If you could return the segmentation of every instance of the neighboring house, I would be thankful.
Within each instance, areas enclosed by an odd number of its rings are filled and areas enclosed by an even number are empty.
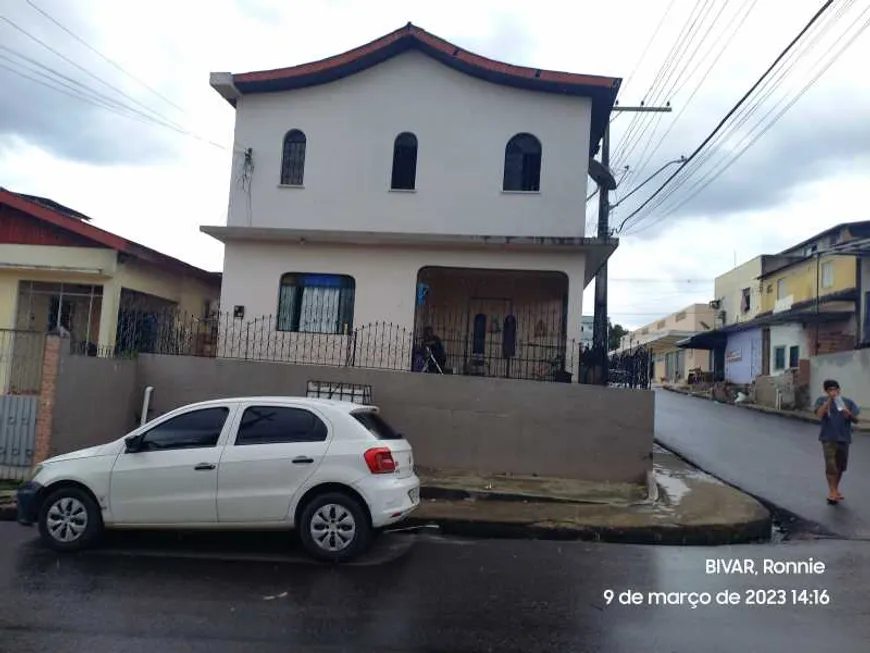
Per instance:
[[[318,364],[362,364],[360,358],[385,358],[381,366],[408,369],[411,352],[405,337],[418,339],[424,326],[431,326],[446,346],[449,367],[455,372],[516,377],[562,356],[582,331],[582,292],[616,247],[616,241],[587,238],[581,208],[586,202],[588,166],[606,127],[621,80],[519,67],[482,58],[410,24],[360,48],[317,62],[287,68],[241,74],[212,73],[211,84],[236,110],[234,159],[227,226],[203,226],[202,230],[226,244],[221,303],[239,324],[262,318],[267,327],[262,339],[276,350],[305,347],[318,351]]]
[[[0,189],[0,335],[0,391],[8,391],[24,362],[26,331],[41,333],[58,330],[65,334],[82,353],[94,354],[124,348],[147,351],[158,334],[149,326],[149,316],[169,309],[202,317],[207,310],[216,308],[220,286],[220,274],[208,272],[93,226],[88,217],[48,199]]]
[[[718,278],[713,304],[725,312],[716,329],[681,342],[680,347],[712,350],[715,356],[724,355],[725,380],[737,384],[749,384],[759,376],[777,375],[800,366],[800,361],[819,355],[851,350],[861,345],[863,321],[861,260],[856,247],[870,237],[870,221],[837,225],[777,254],[760,256]],[[751,273],[758,273],[754,284],[745,286],[751,298],[757,283],[759,301],[746,312],[749,319],[743,320],[742,305],[731,309],[734,301],[741,301],[744,290],[737,296],[738,286],[748,284]]]
[[[693,370],[709,373],[713,368],[710,352],[689,350],[678,347],[678,343],[698,333],[713,329],[717,315],[717,310],[707,304],[693,304],[681,310],[646,325],[623,336],[618,353],[632,350],[640,346],[646,346],[651,352],[654,363],[652,378],[657,381],[676,382],[686,381]]]
[[[579,342],[585,349],[591,349],[593,344],[594,316],[582,316],[581,322]]]

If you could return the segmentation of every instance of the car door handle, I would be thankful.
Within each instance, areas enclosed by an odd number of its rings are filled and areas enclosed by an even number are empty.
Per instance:
[[[309,464],[314,462],[314,459],[309,457],[303,456],[298,456],[291,460],[295,464]]]
[[[206,471],[215,469],[216,465],[209,463],[198,463],[194,468],[195,471]]]

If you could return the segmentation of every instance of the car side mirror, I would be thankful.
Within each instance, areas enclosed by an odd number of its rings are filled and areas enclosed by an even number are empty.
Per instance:
[[[133,435],[125,438],[125,446],[126,444],[125,453],[135,453],[140,451],[141,449],[143,437],[142,435]]]

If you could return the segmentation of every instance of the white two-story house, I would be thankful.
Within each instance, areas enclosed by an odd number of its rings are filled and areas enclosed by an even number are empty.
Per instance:
[[[411,351],[425,327],[431,327],[443,342],[452,372],[535,379],[581,338],[582,292],[617,244],[584,236],[588,163],[603,136],[621,80],[514,66],[480,57],[410,24],[349,52],[309,64],[242,74],[212,73],[210,85],[236,109],[234,154],[227,226],[206,226],[201,229],[226,244],[221,304],[239,333],[255,321],[260,342],[251,348],[248,335],[231,337],[249,348],[288,353],[288,360],[408,369],[413,365]]]

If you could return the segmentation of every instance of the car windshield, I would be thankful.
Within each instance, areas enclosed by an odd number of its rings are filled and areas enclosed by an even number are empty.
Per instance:
[[[357,411],[352,413],[355,419],[363,425],[371,433],[378,439],[385,440],[392,440],[403,439],[402,435],[394,430],[379,414],[373,411]]]

